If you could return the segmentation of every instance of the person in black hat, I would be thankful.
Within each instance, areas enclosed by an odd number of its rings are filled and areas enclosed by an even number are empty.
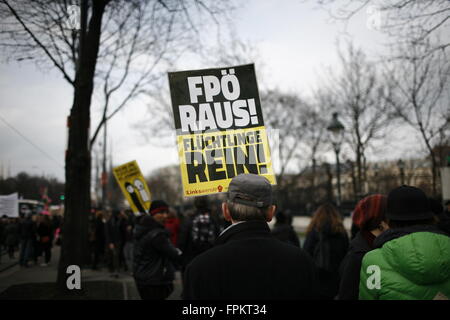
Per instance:
[[[213,218],[211,212],[209,200],[206,196],[195,197],[194,201],[195,211],[193,216],[186,218],[181,227],[179,242],[178,246],[183,253],[183,262],[181,268],[181,272],[183,273],[187,265],[197,256],[209,249],[213,247],[215,241],[219,234],[219,227],[217,222]]]
[[[314,267],[311,258],[301,249],[273,238],[267,223],[271,221],[276,209],[272,202],[272,188],[268,180],[264,177],[252,174],[242,174],[233,178],[228,188],[228,200],[222,204],[222,212],[226,220],[233,223],[220,234],[213,248],[196,257],[186,268],[183,279],[183,299],[187,300],[252,299],[309,299],[313,297]]]
[[[164,300],[173,292],[173,281],[175,277],[175,269],[174,264],[179,262],[182,253],[179,249],[175,248],[170,240],[169,232],[164,227],[164,223],[167,218],[168,210],[168,204],[161,200],[156,200],[151,203],[149,215],[145,215],[140,217],[135,229],[134,240],[133,275],[140,295],[143,300]]]
[[[415,187],[404,185],[393,190],[388,194],[386,215],[389,229],[385,231],[374,240],[374,245],[376,249],[369,252],[364,256],[360,274],[359,299],[399,300],[412,299],[418,300],[450,299],[450,237],[436,225],[436,220],[428,199],[423,191]]]

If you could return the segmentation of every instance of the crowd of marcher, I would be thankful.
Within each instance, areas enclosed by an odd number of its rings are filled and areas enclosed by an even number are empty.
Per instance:
[[[31,264],[43,266],[47,266],[51,260],[51,255],[53,244],[58,243],[57,239],[61,225],[61,217],[57,215],[51,216],[47,213],[43,214],[27,214],[23,217],[18,218],[14,218],[3,216],[0,222],[0,247],[2,251],[7,253],[10,259],[15,259],[18,253],[19,263],[21,267],[29,267]]]
[[[132,259],[133,237],[133,232],[135,221],[135,217],[130,210],[115,210],[109,211],[93,210],[90,219],[88,236],[89,240],[89,253],[91,266],[93,270],[97,270],[106,267],[109,271],[112,277],[118,277],[120,272],[132,272]]]
[[[293,216],[292,211],[277,209],[273,203],[271,186],[267,179],[253,174],[241,174],[231,180],[226,200],[218,207],[205,196],[195,198],[193,208],[180,213],[163,200],[153,200],[147,213],[136,214],[129,210],[92,210],[89,222],[89,256],[92,269],[108,268],[111,277],[118,277],[121,271],[133,276],[142,300],[167,299],[174,290],[175,271],[180,271],[182,279],[182,298],[187,300],[246,299],[328,299],[347,300],[370,299],[450,299],[450,200],[444,207],[437,201],[427,197],[422,190],[411,186],[401,186],[390,191],[387,195],[379,194],[368,195],[358,202],[351,215],[352,225],[351,230],[345,230],[342,215],[332,203],[324,203],[316,209],[306,230],[304,242],[300,240],[292,225]],[[51,249],[54,243],[61,244],[62,222],[60,217],[39,214],[17,219],[3,217],[0,224],[0,245],[12,258],[19,247],[20,266],[27,267],[32,261],[36,266],[40,257],[43,267],[51,261]],[[270,229],[268,222],[274,218],[275,222]]]
[[[223,220],[213,213],[206,197],[196,197],[195,208],[180,223],[168,222],[169,214],[173,218],[169,205],[161,200],[153,201],[149,214],[136,218],[134,238],[134,277],[142,299],[166,299],[173,291],[174,272],[178,269],[182,272],[183,286],[182,298],[187,300],[246,299],[329,299],[346,300],[369,299],[450,299],[450,204],[444,209],[440,203],[426,196],[422,190],[409,186],[401,186],[392,190],[386,195],[378,194],[368,195],[357,204],[352,213],[352,225],[351,232],[345,229],[342,216],[333,204],[325,203],[319,206],[313,214],[302,245],[296,232],[292,226],[292,213],[287,210],[278,210],[272,203],[272,187],[265,178],[246,173],[232,179],[228,192],[228,198],[222,205]],[[271,229],[268,224],[273,217],[276,221]],[[175,230],[180,230],[175,237]]]

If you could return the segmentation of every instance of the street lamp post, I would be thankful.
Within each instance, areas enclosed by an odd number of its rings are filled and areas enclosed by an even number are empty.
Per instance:
[[[374,174],[375,186],[375,192],[378,192],[379,186],[378,174],[379,172],[379,167],[377,163],[375,163],[373,167]]]
[[[338,119],[338,113],[334,112],[332,120],[330,124],[327,128],[330,133],[330,138],[336,157],[336,165],[337,185],[337,189],[338,193],[337,198],[337,206],[340,207],[341,203],[341,196],[340,173],[340,165],[339,156],[341,145],[343,141],[344,133],[344,127],[342,123]]]
[[[397,163],[400,173],[401,183],[401,185],[404,185],[405,175],[404,173],[405,165],[404,161],[401,159],[399,159]]]

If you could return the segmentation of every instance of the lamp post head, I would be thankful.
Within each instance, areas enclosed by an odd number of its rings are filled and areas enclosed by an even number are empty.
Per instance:
[[[335,112],[334,111],[332,120],[327,129],[331,134],[330,133],[330,138],[335,150],[339,150],[343,140],[344,134],[344,128],[343,124],[339,121],[337,112]]]
[[[334,132],[339,132],[343,130],[344,130],[344,128],[343,124],[339,121],[338,117],[338,113],[336,112],[334,112],[332,116],[333,116],[333,118],[331,122],[327,128],[329,131]]]
[[[397,163],[397,165],[401,170],[405,168],[405,164],[403,160],[401,159],[399,159]]]

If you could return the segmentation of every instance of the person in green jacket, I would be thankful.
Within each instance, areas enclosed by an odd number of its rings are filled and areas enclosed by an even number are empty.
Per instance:
[[[434,215],[430,209],[428,200],[424,192],[417,188],[405,185],[392,190],[388,195],[386,216],[388,220],[389,229],[376,238],[374,245],[376,249],[369,252],[364,256],[360,273],[359,300],[450,300],[450,237],[437,227]]]

